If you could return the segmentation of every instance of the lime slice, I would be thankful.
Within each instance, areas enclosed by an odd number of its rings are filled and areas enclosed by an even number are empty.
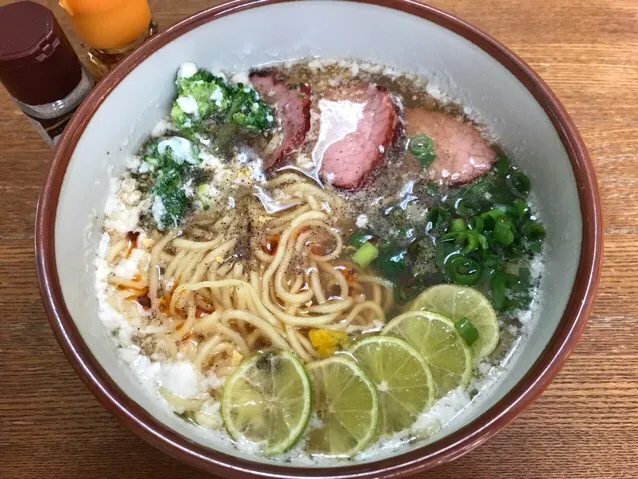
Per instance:
[[[401,315],[395,318],[384,327],[382,334],[398,337],[406,341],[418,351],[425,359],[430,367],[433,379],[436,385],[436,397],[441,397],[451,390],[460,386],[464,388],[468,384],[472,369],[472,355],[469,348],[457,332],[453,323],[448,319],[437,314],[425,311],[413,311]]]
[[[308,377],[302,365],[294,355],[285,351],[276,353],[269,352],[253,357],[243,362],[225,383],[221,407],[224,423],[231,437],[236,440],[243,439],[259,445],[264,454],[272,455],[284,452],[296,443],[306,428],[311,412],[311,389]]]
[[[357,359],[360,366],[377,387],[380,409],[380,417],[379,432],[383,435],[388,435],[409,428],[423,411],[430,407],[434,398],[434,392],[435,388],[429,366],[424,359],[414,348],[404,341],[393,337],[385,336],[376,336],[363,339],[350,348],[350,353]]]
[[[419,295],[411,305],[410,310],[426,310],[440,314],[455,322],[465,316],[478,330],[480,336],[470,347],[475,358],[482,358],[492,353],[499,342],[499,328],[496,314],[488,299],[482,294],[473,288],[447,284],[443,284],[429,288]]]
[[[379,413],[378,399],[375,386],[354,361],[340,354],[308,365],[307,369],[312,381],[313,391],[313,405],[321,425],[309,432],[306,444],[306,452],[334,457],[349,457],[359,452],[367,446],[375,436]]]

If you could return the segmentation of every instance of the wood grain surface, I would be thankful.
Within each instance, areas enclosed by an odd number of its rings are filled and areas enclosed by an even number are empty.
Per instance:
[[[518,479],[537,478],[638,478],[638,109],[638,0],[433,0],[432,4],[451,11],[494,35],[521,56],[549,83],[574,119],[589,148],[597,171],[603,199],[606,238],[604,269],[597,303],[581,342],[558,377],[542,397],[500,434],[463,458],[420,476],[424,478]],[[52,153],[0,87],[0,344],[0,478],[197,478],[205,475],[164,455],[128,431],[95,401],[64,357],[45,319],[36,282],[33,253],[34,212],[40,184]],[[213,3],[207,0],[151,1],[157,21],[164,27]],[[81,48],[54,0],[43,1],[56,12],[76,47]]]

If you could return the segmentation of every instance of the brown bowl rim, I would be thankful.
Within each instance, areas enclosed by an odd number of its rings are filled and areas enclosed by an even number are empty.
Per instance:
[[[414,450],[374,462],[327,468],[289,467],[255,462],[226,454],[198,444],[171,430],[152,417],[120,389],[102,368],[83,341],[64,302],[56,269],[54,242],[54,229],[58,199],[67,166],[75,147],[92,116],[105,99],[127,74],[151,54],[177,37],[198,26],[234,12],[292,0],[233,0],[213,7],[191,16],[155,36],[128,57],[98,84],[75,114],[58,144],[47,174],[37,206],[35,229],[35,248],[37,275],[44,306],[52,328],[67,358],[99,402],[135,433],[165,453],[201,469],[228,478],[245,477],[295,478],[300,477],[362,478],[403,476],[425,470],[460,457],[485,441],[514,419],[528,405],[542,393],[559,370],[578,341],[592,308],[599,279],[602,260],[602,219],[600,199],[594,169],[585,146],[574,124],[552,91],[531,68],[509,49],[487,34],[450,14],[433,7],[408,0],[353,0],[403,11],[433,22],[460,35],[479,47],[508,69],[528,89],[550,118],[569,156],[577,183],[583,224],[581,256],[575,282],[564,314],[550,342],[536,362],[519,383],[491,408],[466,426],[437,441]]]

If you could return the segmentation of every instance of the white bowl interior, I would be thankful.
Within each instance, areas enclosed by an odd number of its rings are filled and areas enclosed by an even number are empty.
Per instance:
[[[319,0],[270,5],[230,15],[196,28],[154,53],[126,77],[98,109],[80,140],[68,166],[59,201],[55,226],[55,249],[58,272],[66,304],[84,340],[95,357],[122,390],[162,423],[197,442],[237,455],[233,448],[211,442],[210,437],[176,417],[143,387],[117,357],[115,348],[98,317],[92,262],[96,252],[110,177],[123,171],[126,156],[135,151],[155,124],[168,110],[174,91],[175,71],[182,61],[192,61],[201,66],[228,71],[240,71],[256,65],[305,57],[352,58],[386,65],[425,77],[442,92],[477,113],[529,175],[538,200],[538,208],[546,226],[546,267],[543,283],[544,294],[536,312],[542,319],[504,376],[478,408],[447,431],[452,432],[480,415],[511,389],[530,368],[548,343],[561,317],[570,293],[579,260],[582,228],[576,183],[567,154],[547,115],[524,86],[504,67],[477,46],[436,24],[402,12],[372,5]],[[98,220],[92,225],[89,219],[95,216]]]

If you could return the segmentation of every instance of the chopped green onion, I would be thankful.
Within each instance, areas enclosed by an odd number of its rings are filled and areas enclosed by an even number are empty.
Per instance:
[[[513,241],[505,252],[506,257],[512,259],[521,257],[526,251],[527,244],[524,240],[522,236],[516,234]]]
[[[531,275],[529,268],[525,267],[520,267],[518,271],[518,277],[520,282],[529,282]]]
[[[507,176],[506,179],[507,184],[515,195],[521,197],[525,197],[529,194],[531,187],[531,183],[527,175],[520,171],[514,171]]]
[[[442,242],[438,241],[436,245],[435,257],[435,261],[438,269],[445,271],[445,264],[448,258],[452,255],[457,253],[457,248],[455,245],[448,242]]]
[[[430,231],[436,229],[443,229],[446,225],[450,218],[450,213],[447,209],[439,207],[435,207],[429,212],[427,219],[426,231]]]
[[[468,254],[478,249],[480,243],[479,238],[479,234],[472,231],[467,231],[458,235],[456,239],[456,243],[460,246],[464,246],[460,253],[463,255]]]
[[[498,271],[492,275],[490,282],[492,300],[494,305],[497,310],[504,310],[507,302],[506,291],[508,287],[512,287],[518,283],[519,279],[516,275],[510,274],[503,271]]]
[[[366,231],[362,230],[356,230],[351,235],[349,240],[349,244],[357,248],[361,246],[367,241],[374,239],[374,235]]]
[[[526,250],[529,252],[534,253],[538,253],[541,251],[542,247],[542,240],[541,238],[529,241],[526,242]]]
[[[483,230],[484,222],[483,218],[480,216],[475,216],[470,219],[469,224],[468,223],[469,228],[480,233]]]
[[[514,239],[514,235],[513,226],[509,220],[501,219],[496,221],[492,235],[493,240],[498,243],[504,246],[508,246],[512,243]]]
[[[456,330],[459,334],[465,341],[468,346],[471,346],[479,337],[479,332],[477,328],[465,316],[454,322]]]
[[[368,241],[365,241],[353,255],[352,260],[362,268],[366,268],[369,264],[377,258],[379,254],[379,249],[374,245]]]
[[[513,211],[515,216],[519,219],[523,219],[530,211],[529,207],[525,201],[521,199],[516,199],[512,204]]]
[[[483,265],[488,268],[493,269],[499,266],[501,262],[500,258],[495,253],[487,251],[484,255],[483,261]]]
[[[524,293],[529,287],[530,280],[531,276],[529,269],[524,267],[518,268],[518,275],[516,276],[514,275],[510,278],[511,282],[510,286],[512,290],[520,293]]]
[[[521,228],[521,232],[523,236],[530,240],[542,239],[545,235],[545,229],[541,224],[536,222],[532,220],[528,220]]]
[[[501,271],[494,273],[490,281],[491,292],[492,300],[496,309],[501,310],[504,305],[506,297],[506,273]]]
[[[493,203],[497,203],[506,204],[510,203],[518,197],[519,195],[514,194],[511,188],[507,182],[507,178],[502,178],[497,176],[495,181],[490,185],[489,192],[491,196],[490,199]]]
[[[483,234],[477,233],[476,235],[478,239],[480,245],[483,250],[486,251],[488,248],[488,243],[487,239]]]
[[[455,232],[450,232],[440,237],[439,240],[441,242],[449,242],[456,239],[459,235],[459,233]]]
[[[390,246],[385,246],[380,249],[378,261],[376,262],[382,274],[387,278],[394,279],[399,274],[403,272],[407,267],[406,259],[407,251]]]
[[[412,138],[409,143],[409,150],[418,160],[423,168],[427,168],[432,163],[435,158],[434,143],[432,139],[428,135],[420,134]]]
[[[496,224],[499,220],[504,219],[506,215],[500,208],[494,208],[482,214],[481,216],[483,220],[483,227],[488,230],[492,230],[495,228]]]
[[[494,164],[494,170],[498,176],[505,177],[510,169],[511,163],[510,159],[505,155],[500,155],[497,160]]]
[[[450,227],[450,231],[454,233],[461,232],[465,230],[466,230],[466,225],[465,221],[461,218],[455,218],[451,223]]]
[[[472,216],[478,212],[479,208],[475,203],[466,198],[462,198],[456,201],[456,211],[458,215],[462,217],[467,218]]]
[[[468,286],[471,286],[475,284],[480,280],[481,274],[481,265],[475,260],[469,257],[459,254],[450,256],[445,263],[445,267],[449,277],[455,283]]]

